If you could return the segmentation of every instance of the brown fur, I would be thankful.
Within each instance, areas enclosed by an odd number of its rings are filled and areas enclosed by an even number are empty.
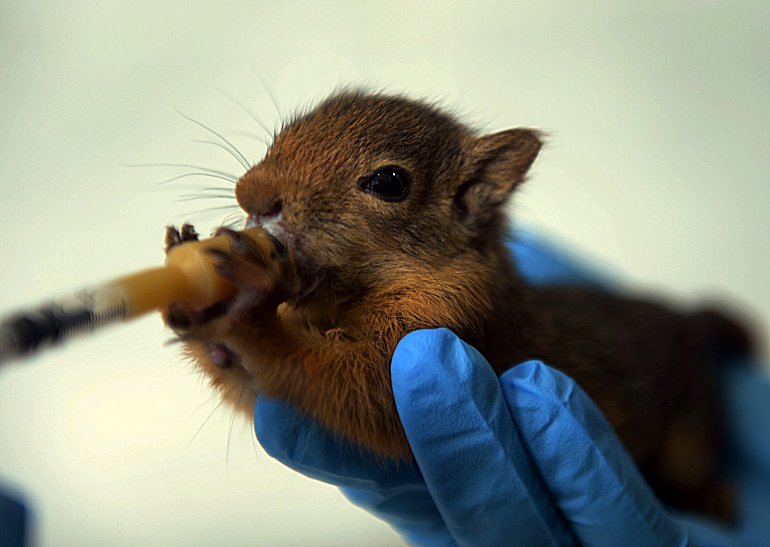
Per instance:
[[[712,333],[694,328],[689,316],[652,304],[580,288],[534,289],[522,284],[503,241],[506,229],[505,202],[523,179],[542,146],[537,131],[517,128],[482,137],[431,105],[396,97],[345,91],[285,125],[262,160],[241,178],[236,188],[237,201],[255,223],[275,221],[274,234],[290,248],[280,275],[265,277],[265,260],[241,251],[217,257],[221,271],[239,287],[239,294],[222,315],[179,318],[178,310],[169,312],[169,322],[189,340],[188,351],[228,400],[250,414],[257,392],[282,397],[333,431],[382,457],[408,459],[411,454],[395,408],[390,381],[390,359],[399,339],[414,329],[446,326],[480,350],[499,373],[525,359],[538,358],[568,373],[595,399],[658,492],[684,508],[708,510],[702,501],[715,484],[719,440],[718,409],[714,378],[717,355],[707,340]],[[403,201],[387,202],[359,189],[358,182],[383,166],[398,165],[411,176],[411,191]],[[212,363],[212,347],[227,347],[229,359]],[[265,278],[278,288],[265,290]],[[170,236],[171,245],[185,238]]]

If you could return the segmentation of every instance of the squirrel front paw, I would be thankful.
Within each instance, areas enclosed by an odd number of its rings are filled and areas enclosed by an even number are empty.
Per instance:
[[[186,339],[185,331],[194,326],[206,323],[225,312],[226,308],[225,303],[221,302],[205,310],[193,311],[185,309],[178,305],[174,304],[162,311],[163,318],[167,325],[173,329],[181,339]],[[183,243],[199,240],[199,235],[191,224],[183,223],[179,229],[172,225],[166,226],[164,246],[167,255],[171,249]]]
[[[246,235],[228,228],[222,227],[216,231],[216,236],[225,236],[229,241],[229,250],[211,249],[206,252],[211,256],[216,271],[236,288],[235,296],[229,301],[227,315],[248,325],[275,318],[275,310],[279,304],[296,296],[299,291],[299,282],[294,265],[294,258],[290,250],[276,238],[269,234],[265,234],[271,243],[268,255],[258,243]]]
[[[226,228],[219,228],[214,235],[226,237],[228,241],[226,249],[212,248],[205,251],[210,257],[216,271],[236,288],[234,296],[203,310],[193,311],[172,304],[163,314],[165,321],[183,341],[201,343],[206,349],[212,362],[223,369],[238,361],[238,357],[227,342],[235,333],[258,328],[259,325],[276,321],[276,309],[279,304],[298,294],[299,282],[295,272],[293,253],[277,239],[269,235],[270,246],[267,250],[245,234]],[[183,224],[180,231],[170,225],[166,232],[166,252],[180,243],[198,240],[198,235],[191,225]]]
[[[185,223],[182,224],[180,229],[178,229],[172,225],[166,226],[165,239],[165,252],[168,253],[170,249],[181,243],[189,241],[199,241],[199,236],[192,225]]]

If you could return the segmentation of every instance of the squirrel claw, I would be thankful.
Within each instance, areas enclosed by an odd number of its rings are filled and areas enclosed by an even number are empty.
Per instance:
[[[169,250],[177,245],[187,241],[196,241],[200,238],[192,225],[185,223],[181,225],[181,230],[172,225],[166,226],[165,239],[165,252],[167,253]]]
[[[214,235],[227,237],[228,245],[224,248],[211,248],[204,250],[210,259],[216,271],[236,288],[236,295],[203,311],[192,311],[173,305],[163,312],[167,324],[180,336],[187,340],[211,341],[217,332],[232,320],[252,324],[267,320],[275,316],[275,308],[297,292],[298,280],[290,264],[292,256],[283,243],[271,236],[271,249],[267,251],[252,239],[232,229],[220,227]],[[186,241],[199,239],[192,225],[184,224],[179,231],[173,226],[167,227],[166,238],[167,250]],[[221,357],[222,351],[215,354]]]
[[[215,235],[220,236],[222,235],[227,237],[229,241],[230,251],[235,255],[249,262],[257,263],[263,267],[268,267],[268,262],[261,249],[252,239],[246,236],[241,233],[225,227],[221,227],[216,230]]]

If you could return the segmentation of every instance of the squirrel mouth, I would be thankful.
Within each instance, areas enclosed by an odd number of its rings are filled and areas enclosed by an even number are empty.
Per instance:
[[[245,228],[261,227],[274,240],[274,244],[278,245],[284,249],[290,247],[296,251],[295,239],[289,231],[285,229],[280,216],[266,218],[259,215],[249,214],[246,220]]]
[[[305,274],[312,272],[316,272],[317,268],[304,251],[302,237],[291,230],[287,229],[286,224],[281,214],[276,216],[264,217],[260,215],[249,214],[246,220],[245,228],[259,227],[266,231],[269,236],[271,237],[276,248],[285,253],[289,248],[294,256],[295,261],[301,277]]]
[[[283,221],[282,215],[265,217],[260,215],[249,214],[246,220],[245,227],[246,228],[260,227],[272,236],[284,243],[288,243],[288,241],[290,234],[285,228]]]

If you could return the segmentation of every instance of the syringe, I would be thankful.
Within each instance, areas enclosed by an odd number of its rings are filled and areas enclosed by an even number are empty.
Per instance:
[[[17,312],[0,321],[0,363],[32,354],[44,347],[60,343],[76,334],[90,332],[104,325],[137,317],[151,311],[176,303],[189,310],[202,310],[231,296],[235,288],[217,273],[208,250],[214,249],[226,250],[230,247],[226,236],[218,236],[203,240],[182,243],[169,250],[164,267],[149,269],[90,288],[83,289],[68,297],[56,300],[31,309]],[[269,235],[262,228],[254,227],[240,232],[256,242],[266,261],[270,258],[273,244]]]

